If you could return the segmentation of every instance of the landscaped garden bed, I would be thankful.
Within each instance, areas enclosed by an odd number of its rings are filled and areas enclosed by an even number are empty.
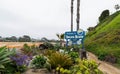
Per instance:
[[[80,56],[77,50],[78,50],[77,48],[72,50],[69,49],[72,47],[66,48],[67,47],[62,47],[56,44],[57,45],[48,44],[50,43],[45,43],[46,49],[40,47],[40,46],[38,47],[34,45],[33,46],[29,46],[26,44],[24,44],[23,48],[19,49],[22,51],[18,52],[14,49],[10,51],[5,47],[1,47],[0,50],[0,73],[5,74],[102,74],[102,73],[98,68],[98,64],[92,60],[83,59],[82,61],[79,57],[81,57]]]

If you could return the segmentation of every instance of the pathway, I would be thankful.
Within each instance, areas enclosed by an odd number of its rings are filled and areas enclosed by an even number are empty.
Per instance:
[[[103,74],[120,74],[120,69],[117,68],[111,65],[106,62],[98,60],[96,56],[93,54],[89,52],[88,53],[88,59],[90,59],[94,60],[98,63],[100,63],[99,67],[98,68],[103,72],[105,73]]]

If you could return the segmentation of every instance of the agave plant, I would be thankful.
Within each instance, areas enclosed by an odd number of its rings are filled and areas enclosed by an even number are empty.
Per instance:
[[[62,42],[64,41],[64,34],[63,33],[61,34],[56,34],[56,35],[60,41],[60,46],[62,46]]]
[[[0,50],[0,72],[4,70],[5,69],[4,64],[8,63],[9,61],[10,63],[10,60],[9,56],[12,55],[15,51],[16,50],[8,51],[6,47],[1,47]]]

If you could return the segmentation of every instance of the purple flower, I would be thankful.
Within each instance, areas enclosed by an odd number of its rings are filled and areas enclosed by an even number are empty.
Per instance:
[[[17,54],[14,56],[10,56],[11,60],[13,60],[16,64],[17,66],[21,66],[25,65],[28,66],[29,65],[29,61],[31,57],[30,55],[30,57],[26,55],[22,54]]]

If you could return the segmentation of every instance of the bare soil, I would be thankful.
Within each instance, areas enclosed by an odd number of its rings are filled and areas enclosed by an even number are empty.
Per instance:
[[[53,74],[51,73],[45,69],[39,69],[35,72],[33,72],[33,69],[31,69],[27,70],[24,74]]]

